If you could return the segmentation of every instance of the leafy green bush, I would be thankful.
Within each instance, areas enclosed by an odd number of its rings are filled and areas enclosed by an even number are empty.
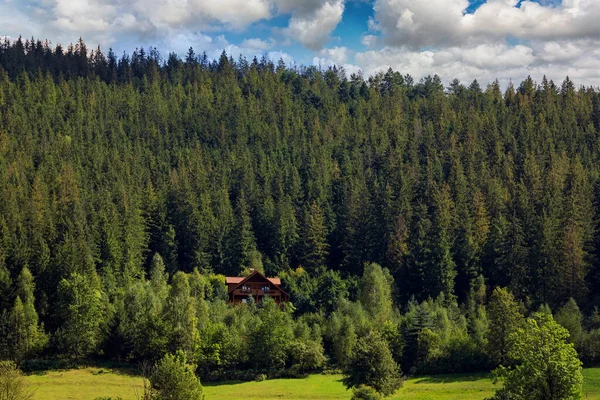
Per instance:
[[[33,398],[33,391],[26,385],[22,372],[17,367],[15,363],[11,361],[0,361],[0,400],[29,400]]]
[[[195,375],[191,366],[186,363],[185,355],[182,351],[178,351],[176,355],[168,354],[163,357],[156,365],[150,379],[152,391],[151,398],[154,400],[204,400],[203,389],[199,379]]]
[[[351,400],[382,400],[383,396],[378,393],[375,389],[369,386],[365,385],[361,385],[353,389],[353,395]]]

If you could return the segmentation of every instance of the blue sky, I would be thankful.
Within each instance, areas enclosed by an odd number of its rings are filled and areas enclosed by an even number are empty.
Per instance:
[[[600,85],[600,0],[590,0],[299,0],[0,0],[0,36],[45,38],[64,45],[83,37],[90,47],[100,44],[105,50],[111,47],[118,53],[140,47],[155,46],[166,56],[171,50],[183,55],[191,45],[199,53],[205,51],[214,58],[224,49],[236,57],[241,54],[249,57],[265,54],[274,59],[282,58],[289,63],[328,66],[335,64],[343,66],[350,73],[374,74],[390,67],[418,78],[430,74],[438,74],[445,82],[457,77],[461,80],[487,82],[498,79],[504,84],[522,79],[528,75],[539,81],[543,75],[560,82],[567,75],[581,85]]]

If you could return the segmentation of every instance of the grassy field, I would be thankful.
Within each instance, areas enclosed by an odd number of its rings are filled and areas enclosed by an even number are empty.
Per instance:
[[[136,393],[141,393],[142,379],[128,372],[94,368],[86,368],[29,375],[26,379],[35,390],[35,400],[92,400],[101,396],[120,397],[125,400],[137,399]],[[313,375],[303,379],[281,379],[258,382],[209,384],[204,386],[207,400],[230,400],[245,399],[282,400],[286,399],[303,400],[321,399],[346,400],[351,397],[351,392],[346,390],[342,384],[340,375]],[[495,387],[486,375],[444,375],[414,378],[407,380],[402,389],[389,399],[418,400],[481,400],[493,394]],[[584,369],[585,382],[584,399],[600,399],[600,368]]]

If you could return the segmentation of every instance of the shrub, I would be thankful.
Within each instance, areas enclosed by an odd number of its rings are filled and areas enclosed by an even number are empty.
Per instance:
[[[192,367],[186,363],[185,355],[182,351],[178,351],[176,355],[168,354],[163,357],[156,365],[150,379],[152,390],[151,398],[154,400],[204,400],[203,389],[199,379],[195,375]]]
[[[375,389],[369,386],[365,385],[361,385],[353,389],[353,396],[350,400],[382,400],[383,398]]]
[[[33,398],[33,391],[26,385],[22,372],[17,367],[15,363],[11,361],[0,361],[0,400],[28,400]]]

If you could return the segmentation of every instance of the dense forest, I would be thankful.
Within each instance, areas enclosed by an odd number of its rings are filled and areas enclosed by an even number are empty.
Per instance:
[[[20,39],[0,44],[0,357],[17,360],[96,357],[128,361],[154,360],[181,349],[204,379],[251,376],[259,370],[288,375],[320,368],[345,368],[373,342],[407,373],[487,370],[507,361],[503,335],[540,307],[570,331],[570,340],[586,363],[600,362],[600,230],[600,90],[576,86],[568,77],[558,85],[544,78],[539,84],[529,78],[503,91],[498,82],[489,84],[450,82],[446,87],[436,75],[419,80],[392,70],[366,79],[336,68],[292,67],[266,59],[235,60],[225,54],[215,61],[190,49],[184,60],[171,53],[165,61],[155,48],[122,55],[87,49],[83,40],[65,49],[38,41]],[[245,275],[251,267],[281,279],[292,301],[281,309],[271,303],[228,306],[224,276]]]

